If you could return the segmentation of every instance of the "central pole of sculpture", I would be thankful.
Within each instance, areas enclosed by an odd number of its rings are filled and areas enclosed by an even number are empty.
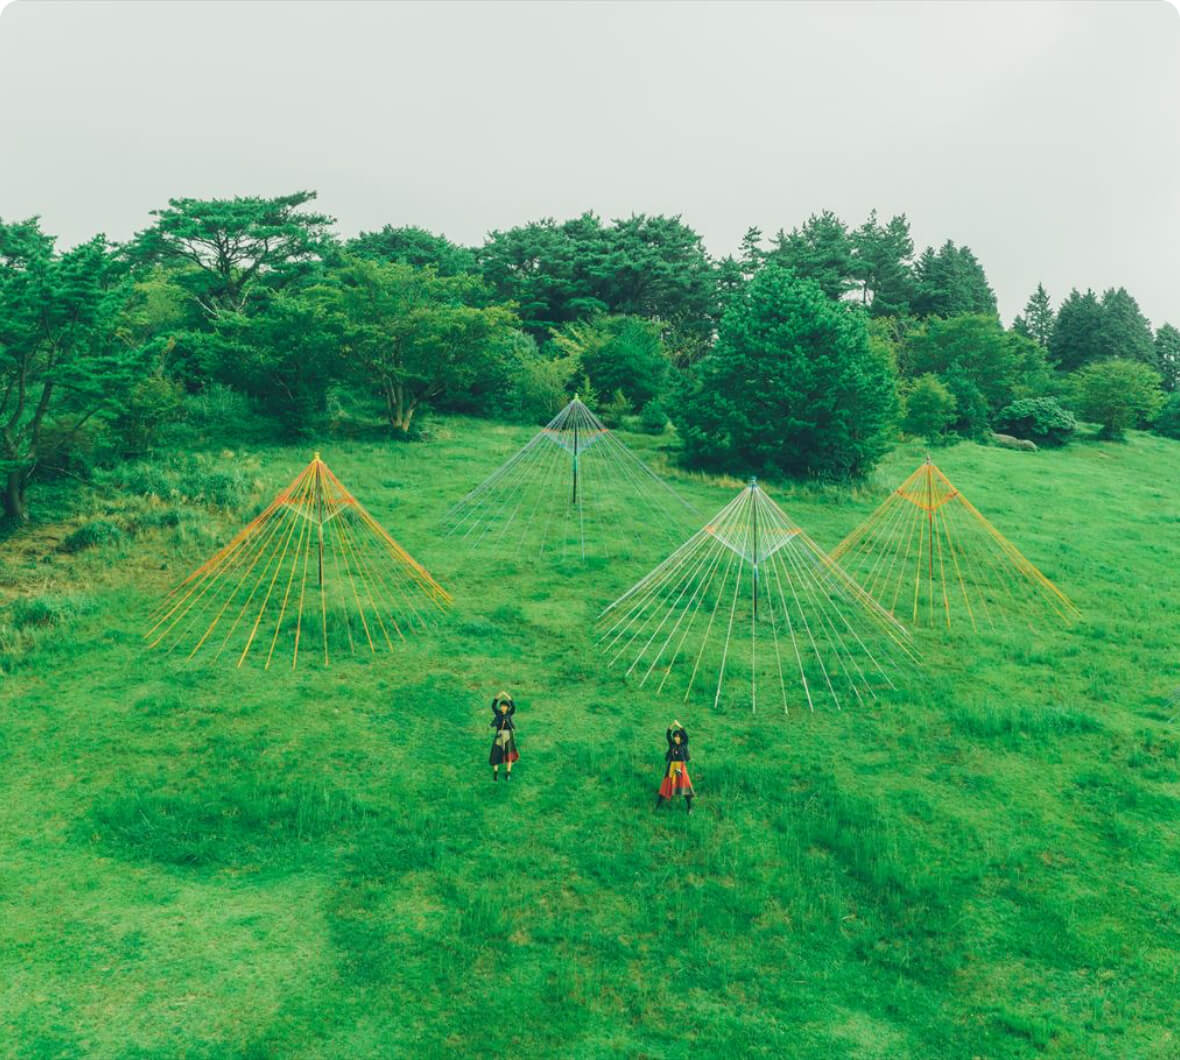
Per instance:
[[[934,532],[933,523],[933,464],[928,454],[926,464],[927,494],[928,534],[929,556],[929,576],[932,585],[934,580],[933,559],[933,536]]]
[[[317,530],[318,536],[318,585],[322,592],[324,581],[324,548],[323,525],[324,521],[323,512],[323,482],[321,472],[320,452],[316,451],[314,459],[315,493]]]
[[[752,513],[753,559],[753,614],[756,622],[758,609],[759,556],[758,551],[757,494],[757,485],[756,478],[752,478],[750,486]]]
[[[571,503],[577,505],[577,496],[578,480],[577,476],[578,466],[578,424],[575,418],[573,426],[573,451],[572,474],[572,496]],[[579,402],[577,396],[575,396],[575,403]]]

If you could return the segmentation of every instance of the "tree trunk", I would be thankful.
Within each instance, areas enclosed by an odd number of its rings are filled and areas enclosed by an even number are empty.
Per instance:
[[[411,402],[407,408],[405,387],[400,384],[395,384],[392,388],[392,410],[391,423],[394,428],[404,434],[408,433],[409,427],[414,413],[415,403]]]
[[[4,514],[9,519],[21,522],[27,521],[28,515],[25,493],[25,484],[23,471],[14,468],[7,473],[3,501]]]

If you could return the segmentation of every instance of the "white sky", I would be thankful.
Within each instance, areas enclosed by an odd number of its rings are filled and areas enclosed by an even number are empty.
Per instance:
[[[314,189],[344,236],[390,224],[417,224],[473,245],[494,228],[591,209],[608,219],[637,212],[681,214],[718,256],[734,249],[748,225],[789,229],[825,207],[858,225],[870,211],[908,214],[917,248],[949,238],[970,245],[985,266],[1008,321],[1040,279],[1057,305],[1070,288],[1127,286],[1155,326],[1180,317],[1180,14],[1164,2],[1044,3],[384,3],[48,2],[18,0],[0,13],[0,219],[37,215],[67,245],[101,231],[120,241],[150,223],[148,212],[179,196],[214,197]]]

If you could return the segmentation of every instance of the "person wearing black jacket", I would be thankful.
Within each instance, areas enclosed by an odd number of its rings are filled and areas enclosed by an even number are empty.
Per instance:
[[[656,809],[679,793],[685,797],[687,814],[692,812],[692,801],[695,794],[687,768],[687,763],[690,759],[687,731],[677,720],[665,731],[668,747],[665,755],[666,767],[657,798]]]
[[[513,718],[516,708],[514,702],[507,692],[502,691],[493,700],[491,706],[493,717],[491,726],[496,731],[489,757],[489,762],[493,770],[493,781],[498,780],[499,765],[504,764],[506,768],[506,780],[510,781],[512,773],[512,764],[519,759],[514,737],[515,725]]]

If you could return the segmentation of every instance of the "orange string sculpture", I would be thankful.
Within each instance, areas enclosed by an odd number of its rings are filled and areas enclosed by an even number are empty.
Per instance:
[[[900,620],[918,626],[951,628],[954,620],[969,622],[973,631],[982,623],[991,626],[1022,613],[1031,620],[1048,615],[1069,623],[1081,616],[1079,610],[1061,591],[988,522],[928,457],[861,526],[848,535],[831,554],[885,608]]]
[[[291,669],[297,665],[301,648],[309,646],[328,664],[332,651],[390,648],[412,628],[427,626],[427,615],[450,604],[450,595],[388,534],[339,481],[317,454],[308,466],[247,527],[170,593],[153,615],[153,625],[145,636],[151,647],[162,646],[168,651],[185,650],[191,660],[202,648],[215,654],[232,653],[241,667],[252,650],[265,650],[264,669],[289,652]]]

